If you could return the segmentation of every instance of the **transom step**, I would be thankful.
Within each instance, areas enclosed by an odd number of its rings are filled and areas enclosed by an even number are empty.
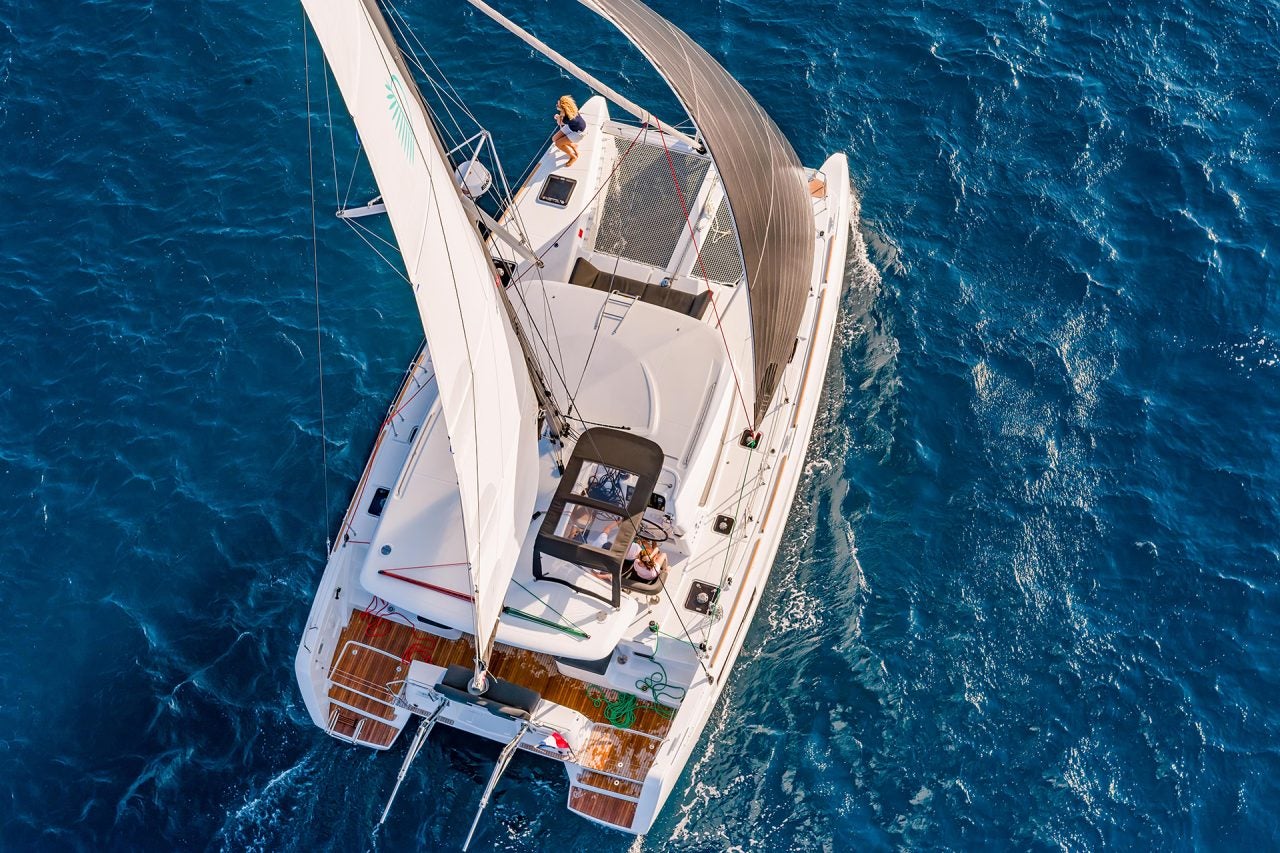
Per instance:
[[[578,754],[579,763],[584,767],[621,778],[638,782],[643,781],[656,756],[662,741],[638,731],[618,729],[606,724],[596,724],[592,728],[586,744]]]
[[[575,785],[571,786],[568,805],[570,810],[622,828],[630,828],[634,820],[638,804],[633,800],[620,798]]]
[[[640,795],[643,787],[641,783],[622,779],[612,775],[584,769],[579,772],[576,777],[577,785],[599,791],[614,796],[630,799],[637,799]]]

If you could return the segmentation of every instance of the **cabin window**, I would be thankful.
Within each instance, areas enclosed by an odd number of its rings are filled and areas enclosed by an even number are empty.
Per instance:
[[[383,512],[388,497],[390,493],[389,489],[380,487],[376,489],[367,511],[372,516],[379,517]]]

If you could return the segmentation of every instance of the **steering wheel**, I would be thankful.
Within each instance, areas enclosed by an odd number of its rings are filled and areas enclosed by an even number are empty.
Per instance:
[[[638,537],[658,542],[664,542],[670,540],[670,534],[668,530],[659,524],[647,518],[643,518],[639,526],[638,531]]]

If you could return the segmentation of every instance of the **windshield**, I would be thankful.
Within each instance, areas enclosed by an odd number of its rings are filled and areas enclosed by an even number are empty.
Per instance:
[[[639,475],[624,469],[607,465],[603,463],[587,461],[583,464],[572,489],[572,494],[611,504],[624,509],[629,503],[634,493],[639,480]]]
[[[623,519],[619,515],[573,503],[567,503],[554,532],[554,536],[605,550],[610,549]]]

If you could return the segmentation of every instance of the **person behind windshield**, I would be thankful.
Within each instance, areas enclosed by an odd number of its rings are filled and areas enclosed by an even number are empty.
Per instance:
[[[637,537],[629,546],[623,562],[623,573],[630,572],[643,581],[650,582],[656,580],[668,566],[668,558],[655,541]],[[621,519],[615,519],[604,526],[589,542],[591,546],[605,550],[611,550]]]
[[[608,550],[612,548],[612,543],[615,537],[620,520],[616,518],[603,526],[588,542],[591,546],[604,550]]]

